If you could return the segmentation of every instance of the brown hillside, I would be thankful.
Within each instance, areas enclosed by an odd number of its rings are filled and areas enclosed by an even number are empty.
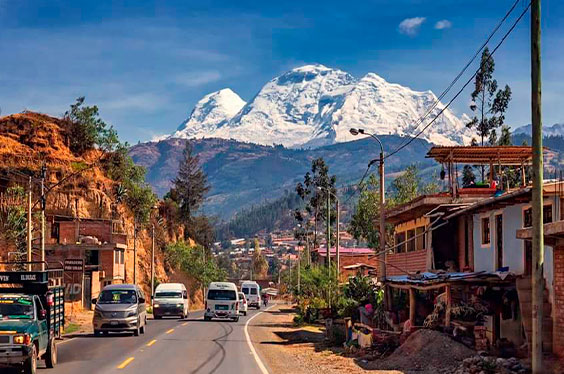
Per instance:
[[[118,218],[127,234],[126,269],[126,281],[131,282],[133,271],[133,221],[131,213],[124,205],[116,206],[113,196],[115,182],[108,178],[97,163],[103,155],[95,149],[82,156],[74,154],[69,148],[70,140],[70,124],[65,120],[34,112],[25,112],[6,116],[0,118],[0,192],[7,187],[17,185],[27,187],[27,180],[18,173],[33,171],[37,175],[43,163],[48,167],[46,184],[47,188],[57,185],[47,196],[46,214],[74,217],[101,219]],[[150,253],[151,243],[150,232],[145,228],[139,232],[137,245],[139,262],[138,268],[140,276],[139,282],[149,291],[150,277]],[[161,282],[170,280],[164,268],[164,256],[161,251],[156,250],[156,275]],[[160,244],[176,239],[179,235],[157,227],[161,237]],[[7,244],[0,242],[0,257],[6,259],[6,255],[9,250]],[[39,188],[35,183],[33,193],[35,200],[39,194]],[[40,233],[34,233],[35,238]]]

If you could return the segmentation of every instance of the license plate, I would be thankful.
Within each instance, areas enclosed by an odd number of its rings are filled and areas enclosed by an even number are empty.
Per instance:
[[[228,308],[228,306],[226,305],[216,305],[215,309],[218,310],[227,310]]]
[[[165,312],[165,315],[170,315],[172,313],[168,312]]]
[[[112,321],[111,320],[110,325],[118,325],[118,321]]]

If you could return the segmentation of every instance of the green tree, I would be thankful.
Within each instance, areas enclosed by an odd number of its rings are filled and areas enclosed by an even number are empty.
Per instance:
[[[183,158],[180,163],[177,177],[173,181],[173,189],[170,195],[175,197],[175,199],[178,204],[180,219],[190,225],[194,214],[199,208],[204,200],[205,196],[210,189],[206,175],[200,165],[199,156],[194,154],[193,147],[191,143],[187,141],[183,154]]]
[[[303,183],[299,182],[296,186],[296,192],[305,203],[305,209],[309,217],[314,217],[314,244],[318,245],[318,225],[324,223],[328,219],[333,223],[336,217],[336,211],[330,207],[329,217],[327,217],[327,202],[328,190],[331,194],[336,195],[336,190],[335,186],[336,180],[336,175],[329,175],[329,169],[323,158],[319,158],[312,161],[311,171],[305,174]],[[295,212],[295,217],[298,222],[303,222],[305,218],[301,210],[297,209]]]
[[[192,277],[197,283],[198,287],[207,287],[211,281],[224,281],[227,276],[227,272],[220,268],[216,260],[213,256],[206,256],[205,248],[198,246],[191,246],[187,243],[182,241],[167,245],[165,251],[166,259],[170,265],[183,271]]]
[[[0,237],[9,244],[13,245],[15,252],[14,261],[18,262],[25,261],[27,250],[27,221],[26,210],[23,204],[16,204],[12,206],[8,206],[5,210],[0,210]],[[24,201],[25,195],[25,190],[21,187],[9,187],[6,192],[6,196],[15,200]]]
[[[379,226],[375,223],[379,221],[380,212],[379,207],[379,183],[375,175],[371,174],[363,186],[360,187],[361,193],[355,210],[351,219],[349,231],[356,240],[365,240],[371,248],[377,248],[379,245]]]
[[[410,201],[420,195],[421,189],[421,179],[418,168],[415,164],[414,164],[407,167],[404,173],[394,179],[391,185],[392,196],[389,202],[393,205],[399,205]]]
[[[125,199],[127,206],[131,209],[137,224],[144,224],[148,222],[151,214],[151,209],[155,206],[157,199],[150,186],[146,184],[137,184],[131,183],[127,190]]]
[[[63,118],[70,123],[70,149],[75,153],[81,155],[86,151],[94,148],[98,146],[111,151],[119,142],[117,138],[117,134],[113,127],[107,125],[99,116],[99,111],[97,106],[84,106],[85,96],[77,98],[75,103],[71,105],[70,110],[66,111]]]
[[[471,165],[465,165],[463,168],[462,183],[464,188],[465,187],[466,188],[470,186],[474,183],[476,178]]]
[[[495,70],[495,62],[486,46],[482,54],[480,68],[475,76],[474,89],[471,95],[472,101],[470,108],[474,114],[473,118],[466,126],[470,128],[476,128],[477,132],[481,139],[481,145],[484,146],[484,140],[489,137],[492,131],[504,124],[506,110],[511,99],[511,90],[507,84],[504,89],[498,89],[498,82],[492,77]]]

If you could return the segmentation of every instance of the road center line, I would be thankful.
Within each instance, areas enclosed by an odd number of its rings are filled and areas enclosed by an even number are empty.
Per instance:
[[[181,324],[181,326],[185,326],[188,325],[188,322],[185,322]]]
[[[269,374],[269,373],[264,364],[258,355],[251,341],[250,336],[248,332],[248,326],[251,321],[252,320],[259,315],[265,311],[266,311],[276,304],[272,304],[271,306],[260,312],[254,315],[249,319],[246,322],[244,330],[247,342],[251,351],[252,356],[253,355],[262,374]]]
[[[175,329],[171,329],[167,331],[166,330],[166,334],[171,334],[174,330]]]
[[[134,357],[130,357],[127,359],[118,366],[116,367],[119,369],[123,369],[128,365],[134,360]]]
[[[157,340],[155,339],[151,341],[147,344],[147,347],[149,347],[153,345]]]

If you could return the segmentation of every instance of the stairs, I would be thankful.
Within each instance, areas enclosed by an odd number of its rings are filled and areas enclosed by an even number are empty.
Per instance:
[[[522,322],[525,333],[527,344],[530,350],[532,335],[532,294],[531,277],[517,278],[516,283]],[[543,352],[552,352],[553,336],[553,323],[551,315],[551,305],[549,301],[549,293],[545,285],[544,291],[543,314]]]

